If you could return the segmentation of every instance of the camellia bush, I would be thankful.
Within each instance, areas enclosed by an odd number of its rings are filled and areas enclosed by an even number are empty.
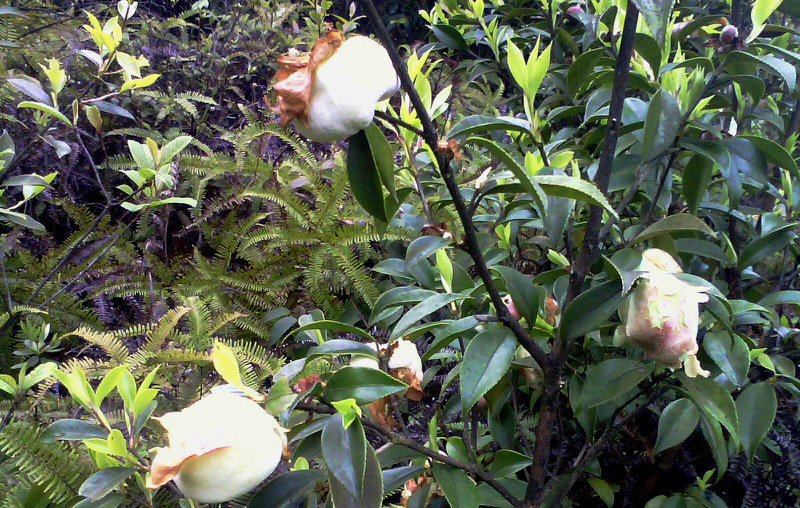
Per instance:
[[[0,332],[0,410],[0,489],[7,507],[201,506],[378,508],[382,507],[792,507],[800,502],[799,258],[800,10],[793,0],[518,0],[439,0],[426,5],[358,0],[354,3],[254,1],[230,5],[200,0],[184,11],[124,0],[61,11],[48,5],[0,7],[0,52],[7,55],[0,94],[3,245]]]

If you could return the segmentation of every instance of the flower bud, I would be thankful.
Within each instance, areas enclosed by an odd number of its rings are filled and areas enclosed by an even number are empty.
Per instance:
[[[726,25],[721,31],[719,37],[720,42],[727,45],[733,44],[738,37],[738,28],[732,25]]]
[[[696,357],[698,346],[696,339],[699,325],[699,304],[708,301],[707,288],[693,286],[677,278],[674,274],[680,272],[680,266],[666,253],[657,249],[650,249],[644,253],[641,268],[647,272],[620,307],[621,323],[614,338],[615,346],[630,342],[646,352],[647,357],[674,369],[680,368],[683,362],[687,373],[691,378],[697,375],[708,376],[708,372],[702,369]]]
[[[158,450],[152,462],[151,471],[147,481],[147,488],[155,489],[173,479],[186,498],[205,503],[225,502],[248,492],[269,476],[277,466],[287,445],[284,433],[278,422],[253,400],[230,392],[218,391],[210,394],[181,411],[168,413],[156,419],[167,430],[169,446]]]
[[[303,56],[283,56],[277,61],[281,67],[277,74],[275,88],[278,98],[278,104],[275,110],[281,113],[281,123],[285,125],[292,121],[300,133],[312,140],[322,142],[332,142],[344,139],[367,127],[371,123],[377,103],[390,97],[399,89],[399,80],[388,53],[378,42],[363,36],[354,36],[345,40],[342,33],[332,30],[318,40],[310,54]]]

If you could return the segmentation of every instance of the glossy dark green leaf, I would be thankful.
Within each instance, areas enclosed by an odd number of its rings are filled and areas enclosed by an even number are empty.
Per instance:
[[[688,392],[690,397],[698,408],[709,417],[717,421],[725,427],[738,444],[739,423],[735,404],[729,392],[718,383],[713,380],[698,376],[699,377],[690,378],[681,373],[677,373],[679,378]]]
[[[410,479],[419,477],[427,469],[423,466],[419,466],[411,465],[409,466],[403,466],[383,471],[383,495],[386,496],[403,486]]]
[[[774,388],[765,382],[752,384],[748,387],[736,398],[736,406],[739,419],[741,443],[749,462],[753,459],[756,449],[772,426],[777,412],[777,399]]]
[[[72,506],[72,508],[116,508],[123,505],[127,499],[124,495],[117,493],[111,493],[97,500],[85,499]]]
[[[617,217],[617,213],[602,193],[592,184],[581,179],[569,176],[553,175],[537,175],[531,179],[533,183],[538,184],[546,195],[563,197],[577,200],[601,207],[613,217]]]
[[[602,283],[583,292],[575,298],[563,312],[560,327],[560,334],[567,340],[575,339],[597,329],[606,322],[611,314],[616,311],[622,301],[622,284],[619,279]]]
[[[732,341],[729,333],[722,331],[714,331],[706,333],[703,343],[703,347],[706,352],[714,361],[720,369],[733,384],[738,387],[742,386],[747,380],[747,376],[750,362],[749,349],[742,339],[735,335]]]
[[[91,476],[83,482],[79,489],[79,495],[86,497],[94,501],[96,501],[104,497],[129,477],[135,473],[134,468],[124,467],[110,467],[99,471]]]
[[[721,478],[727,469],[728,465],[728,458],[727,445],[719,422],[715,419],[709,417],[705,412],[700,411],[700,422],[702,431],[711,450],[717,467],[717,479]]]
[[[109,431],[86,421],[74,419],[63,419],[55,422],[48,426],[42,433],[40,439],[46,443],[50,443],[60,440],[82,440],[94,438],[107,439]]]
[[[374,325],[378,321],[387,317],[387,313],[398,307],[417,303],[427,298],[436,294],[436,292],[412,286],[404,286],[393,288],[381,295],[373,307],[369,322],[370,325]],[[436,238],[434,237],[422,237],[425,238]]]
[[[739,269],[741,270],[754,265],[770,256],[783,250],[796,236],[794,230],[799,223],[792,223],[778,228],[759,238],[753,239],[749,245],[743,249],[739,257],[738,264]]]
[[[489,467],[489,471],[495,478],[501,478],[509,476],[522,469],[531,465],[532,461],[531,457],[522,454],[512,450],[507,450],[503,449],[496,452],[492,462]]]
[[[776,305],[789,304],[800,306],[800,291],[780,291],[764,296],[758,303],[763,306],[767,307]]]
[[[762,152],[769,162],[779,167],[789,170],[795,178],[800,178],[800,171],[796,162],[783,146],[769,139],[763,137],[742,135],[741,138],[749,140],[754,145]]]
[[[368,213],[381,222],[388,223],[389,219],[386,213],[381,174],[375,162],[366,133],[362,130],[350,137],[347,153],[347,165],[349,182],[354,196],[359,203]]]
[[[661,89],[652,97],[649,104],[644,129],[642,145],[642,161],[647,161],[661,155],[666,149],[672,145],[682,124],[682,115],[677,101],[672,94]]]
[[[452,508],[478,508],[478,503],[476,485],[474,481],[461,470],[447,465],[436,462],[433,466],[433,474],[437,482],[443,491],[448,502]]]
[[[699,420],[699,412],[697,408],[691,400],[685,398],[681,398],[672,402],[665,407],[660,417],[658,427],[658,435],[653,454],[657,454],[667,449],[682,443],[697,427]]]
[[[546,204],[546,196],[544,191],[527,173],[520,161],[516,160],[508,151],[493,141],[480,137],[470,137],[465,140],[465,144],[473,144],[486,149],[496,158],[502,162],[508,170],[512,172],[516,178],[533,200],[541,216],[545,215],[547,211]]]
[[[637,361],[623,358],[613,358],[587,368],[586,380],[581,391],[578,407],[583,411],[611,401],[627,393],[636,387],[649,373],[649,369],[643,364]]]
[[[424,261],[437,251],[450,245],[453,241],[441,237],[433,236],[423,236],[414,240],[409,246],[406,252],[406,265],[409,267]]]
[[[246,508],[287,508],[292,507],[303,498],[315,490],[317,483],[325,478],[325,474],[321,471],[308,469],[288,472],[272,479],[261,489],[255,495],[248,504]]]
[[[669,234],[674,232],[695,231],[713,236],[714,232],[700,219],[692,215],[684,213],[668,216],[651,225],[630,242],[634,244],[665,234]]]
[[[329,401],[338,401],[349,398],[355,399],[358,405],[364,405],[391,394],[408,389],[407,385],[379,370],[366,367],[352,367],[348,366],[340,369],[332,375],[327,384],[323,393],[324,397]]]
[[[104,101],[92,101],[92,105],[96,106],[100,111],[122,117],[127,118],[134,120],[135,118],[132,114],[123,108],[117,105],[110,102]]]
[[[529,133],[530,127],[529,121],[514,117],[499,117],[484,115],[472,115],[464,118],[455,125],[448,134],[446,139],[450,139],[488,132],[499,131]]]
[[[402,337],[404,334],[413,324],[434,312],[454,302],[466,299],[465,295],[450,293],[439,293],[429,297],[419,303],[410,309],[398,322],[392,332],[391,337],[396,338]]]
[[[633,0],[640,12],[646,23],[659,45],[663,46],[665,42],[666,30],[672,8],[673,0]]]
[[[603,48],[598,48],[585,52],[576,58],[572,65],[569,68],[567,75],[567,82],[570,93],[574,95],[585,82],[587,77],[592,73],[599,59],[605,55]]]
[[[364,130],[369,144],[371,153],[381,179],[382,184],[392,198],[396,201],[398,200],[394,180],[394,152],[384,134],[376,124],[372,123]]]
[[[608,263],[607,267],[607,271],[611,280],[617,278],[622,281],[622,295],[628,294],[634,283],[641,277],[642,272],[640,266],[642,262],[642,254],[638,250],[630,248],[623,248],[614,253],[610,259],[606,258]]]
[[[462,34],[453,26],[445,24],[436,24],[431,27],[435,37],[448,48],[456,50],[467,50],[468,48]]]
[[[531,280],[531,278],[512,268],[500,265],[495,265],[491,269],[499,272],[505,282],[506,288],[513,302],[521,317],[525,319],[529,327],[533,326],[536,322],[538,311],[540,305],[538,292]]]
[[[507,328],[498,325],[490,327],[477,335],[472,339],[466,349],[462,363],[461,379],[462,411],[466,412],[470,410],[480,398],[502,378],[509,369],[516,346],[516,339]]]
[[[354,498],[361,497],[364,486],[364,478],[366,466],[367,443],[363,428],[359,420],[355,420],[345,429],[342,414],[336,414],[329,419],[322,432],[322,453],[329,470]]]
[[[370,348],[367,344],[345,339],[333,339],[311,349],[308,353],[306,359],[309,360],[313,357],[324,355],[332,355],[355,354],[377,358],[377,354],[374,349]]]
[[[731,264],[731,260],[719,245],[707,240],[695,238],[680,238],[673,241],[678,252],[688,253],[714,260],[724,264]]]
[[[661,63],[661,48],[654,38],[646,34],[640,32],[635,34],[634,48],[637,53],[643,56],[652,69],[655,76],[658,77]]]
[[[726,66],[732,63],[739,62],[746,62],[754,64],[783,79],[789,89],[794,89],[796,85],[796,68],[791,63],[771,55],[756,55],[741,51],[734,51],[729,53],[725,63]]]
[[[382,504],[383,492],[383,480],[380,467],[375,452],[371,446],[367,445],[366,450],[366,454],[365,467],[363,479],[363,492],[358,496],[354,496],[337,477],[329,472],[328,476],[331,495],[333,502],[333,506],[337,508],[380,508]]]

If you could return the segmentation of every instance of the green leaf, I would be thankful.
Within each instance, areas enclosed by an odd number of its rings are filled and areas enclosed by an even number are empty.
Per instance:
[[[342,414],[336,414],[329,419],[323,430],[321,439],[322,453],[329,470],[353,497],[357,498],[361,496],[364,486],[364,477],[366,465],[366,453],[368,445],[360,420],[354,420],[351,425],[345,428]]]
[[[526,120],[514,117],[506,116],[497,117],[485,115],[472,115],[464,118],[455,125],[447,135],[447,139],[452,139],[458,137],[468,136],[475,134],[497,131],[530,133],[530,123]]]
[[[394,174],[395,165],[394,162],[394,152],[384,134],[376,124],[372,122],[364,131],[367,138],[373,160],[383,185],[393,199],[398,202],[397,194],[395,189]]]
[[[298,395],[292,390],[286,377],[282,377],[275,381],[270,389],[264,405],[265,410],[269,413],[275,415],[282,413],[292,406],[293,402],[297,399]]]
[[[128,118],[134,120],[135,118],[132,114],[123,108],[115,104],[105,101],[92,101],[91,104],[97,107],[100,111],[122,117]]]
[[[790,171],[795,178],[800,178],[800,171],[796,162],[783,146],[769,139],[760,136],[742,135],[738,137],[749,140],[758,150],[762,152],[769,162],[777,166]]]
[[[648,161],[660,155],[673,144],[682,123],[682,117],[678,103],[673,95],[661,88],[652,98],[649,104],[644,127],[642,146],[642,162]]]
[[[172,140],[162,147],[160,161],[159,160],[160,165],[167,164],[190,144],[194,138],[192,136],[184,135],[183,136],[179,136]]]
[[[29,97],[40,103],[52,106],[52,100],[49,94],[44,91],[38,81],[30,79],[20,78],[7,78],[7,82],[15,88]]]
[[[749,349],[742,339],[735,335],[732,341],[729,333],[722,331],[709,331],[705,336],[703,343],[703,347],[706,352],[713,360],[731,382],[738,387],[743,386],[746,381],[750,363]]]
[[[613,490],[608,483],[600,478],[593,476],[588,476],[587,481],[592,488],[609,508],[613,507],[615,498]]]
[[[495,157],[501,161],[514,175],[526,191],[534,200],[541,216],[545,215],[547,208],[545,196],[543,189],[536,184],[530,177],[525,169],[504,149],[494,142],[484,138],[478,137],[470,137],[465,140],[465,144],[471,143],[486,149]]]
[[[385,396],[405,390],[408,386],[385,373],[381,371],[367,367],[352,367],[348,366],[340,369],[332,375],[327,384],[323,396],[330,401],[338,401],[353,397],[359,405],[368,404]]]
[[[120,88],[120,92],[124,92],[131,89],[145,88],[153,84],[160,76],[160,74],[151,74],[144,77],[130,80],[125,82]]]
[[[44,225],[27,215],[9,210],[0,208],[0,218],[27,228],[38,231],[46,231]]]
[[[411,304],[415,304],[431,296],[437,294],[433,291],[410,286],[403,286],[401,287],[393,288],[383,294],[374,305],[372,313],[369,320],[369,324],[373,325],[381,319],[385,318],[385,311],[390,310],[396,307]],[[409,248],[409,250],[420,240],[424,238],[438,238],[425,236],[415,240]]]
[[[64,123],[69,126],[73,126],[72,125],[71,121],[64,115],[59,111],[50,105],[38,102],[25,101],[18,104],[18,108],[30,108],[38,110],[43,112],[56,118]]]
[[[769,294],[764,297],[759,301],[759,305],[767,307],[777,305],[789,304],[793,305],[800,306],[800,291],[790,291],[780,291]]]
[[[138,167],[142,169],[154,169],[155,165],[155,161],[147,145],[129,139],[127,143],[132,156]]]
[[[784,0],[756,0],[751,10],[751,19],[753,27],[751,32],[745,42],[750,43],[761,33],[768,18],[781,4]]]
[[[538,91],[545,76],[549,68],[552,45],[551,43],[543,50],[541,54],[536,55],[539,45],[538,39],[534,51],[529,57],[527,66],[528,70],[528,75],[527,86],[525,90],[526,95],[532,100]],[[535,57],[535,61],[530,61]]]
[[[410,309],[398,322],[392,331],[391,338],[397,338],[402,337],[407,330],[418,321],[453,302],[459,301],[468,298],[464,295],[455,293],[439,293],[427,298]]]
[[[228,383],[238,388],[244,386],[235,354],[231,348],[217,340],[213,346],[212,355],[212,361],[215,369],[220,376]]]
[[[382,180],[380,171],[375,162],[367,135],[363,130],[350,137],[347,153],[347,161],[348,177],[354,197],[369,214],[381,222],[388,223],[390,219],[387,215],[382,187]]]
[[[539,185],[548,196],[559,196],[589,203],[601,207],[612,216],[616,218],[618,217],[617,213],[602,193],[592,184],[581,179],[568,176],[556,175],[536,175],[530,180]]]
[[[500,265],[496,265],[491,268],[498,272],[503,278],[507,289],[521,317],[525,319],[529,327],[535,324],[540,304],[538,291],[529,277],[512,268]]]
[[[743,249],[739,257],[738,264],[739,270],[743,270],[748,267],[752,266],[774,254],[778,253],[786,247],[796,236],[794,230],[798,225],[798,223],[792,223],[778,228],[759,238],[752,240],[750,244]]]
[[[527,68],[524,56],[522,52],[513,42],[509,37],[507,44],[507,64],[511,73],[515,80],[522,90],[527,90],[528,78]]]
[[[691,400],[685,398],[681,398],[672,402],[665,407],[660,417],[658,427],[658,435],[653,454],[657,454],[667,449],[682,443],[697,427],[699,420],[699,412],[697,408]]]
[[[377,358],[377,354],[375,350],[371,348],[366,344],[346,339],[333,339],[311,349],[306,356],[307,361],[317,356],[330,355],[356,354],[373,358]]]
[[[13,186],[22,186],[27,185],[40,186],[49,188],[51,187],[49,182],[39,175],[35,174],[27,174],[25,175],[19,175],[8,178],[2,183],[2,186],[10,187]]]
[[[72,508],[116,508],[122,505],[126,501],[126,497],[124,495],[117,493],[109,494],[96,501],[85,499],[75,504]]]
[[[117,385],[124,372],[127,371],[127,365],[121,365],[114,368],[106,374],[96,390],[96,404],[100,405],[105,398]]]
[[[467,50],[468,48],[464,39],[460,32],[455,27],[445,24],[438,24],[431,26],[431,29],[437,39],[448,48],[456,50]]]
[[[611,401],[627,393],[636,387],[649,373],[648,367],[638,361],[620,358],[613,358],[587,368],[586,380],[581,391],[578,407],[580,412]]]
[[[42,433],[40,439],[45,443],[52,443],[59,440],[81,440],[96,438],[107,439],[109,432],[105,429],[82,420],[70,419],[63,419],[50,424]]]
[[[700,417],[701,429],[711,449],[717,468],[717,479],[721,478],[727,469],[728,465],[728,460],[727,445],[720,425],[717,420],[710,418],[704,411],[700,411]]]
[[[427,470],[424,466],[419,466],[412,465],[408,466],[403,466],[383,471],[383,492],[384,498],[396,490],[401,488],[409,480],[418,477]]]
[[[714,237],[714,232],[700,219],[692,215],[684,213],[674,215],[668,216],[651,225],[630,242],[632,245],[661,235],[675,232],[690,231],[697,231]]]
[[[83,482],[79,489],[79,495],[89,498],[91,500],[96,501],[104,497],[129,477],[135,473],[135,469],[128,467],[110,467],[99,471],[91,476]]]
[[[462,411],[465,413],[469,411],[487,391],[493,387],[507,372],[511,364],[516,346],[516,339],[507,328],[500,326],[492,326],[474,337],[467,346],[462,363],[461,379]]]
[[[665,36],[674,0],[632,0],[641,13],[648,27],[653,34],[659,45],[663,47],[665,43]]]
[[[328,476],[331,495],[334,507],[339,508],[380,508],[382,503],[383,493],[383,479],[378,461],[375,452],[371,446],[367,445],[366,450],[366,461],[363,479],[363,492],[358,496],[353,496],[347,488],[339,481],[338,477],[330,472]]]
[[[603,283],[584,291],[574,299],[564,311],[561,319],[560,332],[563,337],[568,340],[573,340],[597,329],[607,321],[609,317],[619,306],[623,299],[621,291],[622,284],[620,280],[614,280]]]
[[[443,491],[448,502],[452,508],[478,508],[477,488],[475,482],[461,470],[453,467],[436,462],[433,466],[433,474],[437,482]]]
[[[522,454],[515,451],[502,449],[496,452],[493,460],[489,467],[489,471],[495,478],[502,478],[510,476],[522,469],[531,465],[532,461],[531,457]]]
[[[740,51],[732,51],[725,60],[725,65],[738,61],[751,63],[760,66],[775,75],[783,79],[790,90],[796,88],[796,70],[795,66],[786,61],[770,55],[756,55]]]
[[[728,391],[715,381],[702,377],[689,378],[679,371],[677,375],[688,391],[690,397],[698,408],[706,415],[722,424],[730,433],[734,441],[738,443],[739,424],[735,404]]]
[[[749,385],[736,399],[736,406],[739,419],[740,435],[741,443],[749,462],[753,459],[756,449],[772,426],[777,412],[777,399],[775,391],[771,385],[762,382]]]
[[[301,332],[309,330],[329,330],[350,333],[362,336],[374,342],[375,338],[370,334],[360,328],[341,322],[330,320],[319,320],[307,324],[293,330],[289,335],[294,335]]]
[[[254,495],[248,504],[246,508],[285,508],[294,507],[300,501],[315,490],[318,483],[326,477],[322,471],[307,469],[288,472],[272,479]]]

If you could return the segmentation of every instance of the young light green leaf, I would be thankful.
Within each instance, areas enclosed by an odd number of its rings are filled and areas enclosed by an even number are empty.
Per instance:
[[[29,108],[38,110],[56,118],[64,123],[69,126],[72,126],[72,122],[63,114],[55,108],[50,105],[39,102],[24,101],[18,104],[18,108]]]

